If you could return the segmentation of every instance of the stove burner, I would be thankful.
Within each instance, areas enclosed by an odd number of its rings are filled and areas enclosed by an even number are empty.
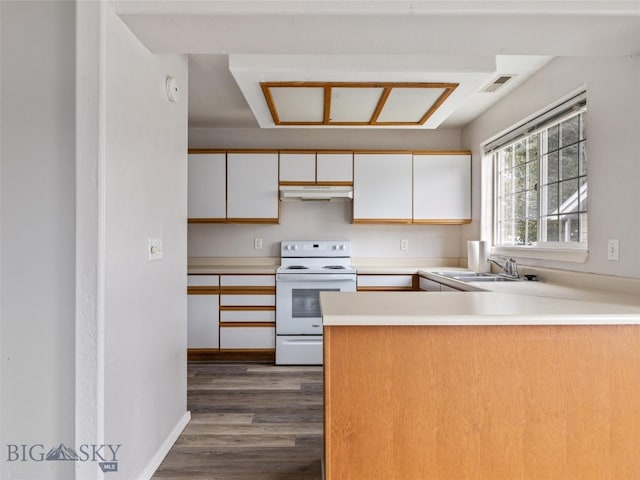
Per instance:
[[[345,269],[346,267],[342,265],[327,265],[322,268],[336,270],[341,269]]]
[[[308,267],[301,265],[290,265],[292,266],[288,266],[287,269],[299,270],[304,269],[308,269]]]

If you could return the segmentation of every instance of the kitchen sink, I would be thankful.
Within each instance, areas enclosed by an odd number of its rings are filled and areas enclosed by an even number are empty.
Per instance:
[[[446,277],[465,282],[505,282],[518,281],[518,278],[508,277],[501,274],[468,272],[463,271],[459,272],[433,272]]]
[[[518,278],[512,278],[503,276],[499,276],[489,276],[467,277],[461,277],[460,280],[468,282],[507,282],[518,281]]]

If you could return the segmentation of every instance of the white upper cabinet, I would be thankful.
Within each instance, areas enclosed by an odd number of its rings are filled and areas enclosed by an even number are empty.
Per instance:
[[[337,183],[352,184],[353,180],[353,153],[319,153],[317,155],[317,177],[316,179],[318,183]]]
[[[269,153],[227,153],[227,217],[229,221],[233,221],[257,223],[263,222],[268,223],[277,223],[279,215],[278,192],[278,152]]]
[[[351,185],[353,181],[353,153],[347,152],[317,152],[280,152],[280,166],[279,179],[281,183],[304,184],[334,184]]]
[[[412,217],[412,153],[355,153],[354,158],[354,223],[411,223]]]
[[[471,157],[467,154],[415,154],[413,158],[414,162],[413,171],[413,192],[414,198],[413,217],[414,223],[449,223],[453,224],[468,223],[471,218]]]
[[[316,155],[314,151],[310,153],[280,153],[280,182],[311,183],[315,183],[316,179]]]
[[[188,218],[193,219],[224,220],[226,216],[226,153],[214,153],[212,154],[189,154],[188,159]]]

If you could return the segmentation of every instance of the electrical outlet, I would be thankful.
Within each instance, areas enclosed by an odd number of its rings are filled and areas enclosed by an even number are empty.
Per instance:
[[[254,249],[259,250],[261,250],[263,247],[263,239],[261,238],[254,238]]]
[[[403,251],[407,251],[408,249],[408,240],[404,239],[405,240],[401,240],[400,246],[400,250]]]
[[[148,261],[160,260],[163,258],[162,247],[162,239],[148,238]]]
[[[618,261],[619,259],[619,240],[615,239],[609,239],[608,242],[608,260],[611,261]]]

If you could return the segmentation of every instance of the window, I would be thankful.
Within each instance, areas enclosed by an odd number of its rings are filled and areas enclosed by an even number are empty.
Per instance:
[[[585,249],[587,242],[587,164],[585,122],[586,103],[584,93],[558,107],[493,142],[489,148],[495,174],[495,208],[494,215],[495,245],[503,247],[552,247]]]

